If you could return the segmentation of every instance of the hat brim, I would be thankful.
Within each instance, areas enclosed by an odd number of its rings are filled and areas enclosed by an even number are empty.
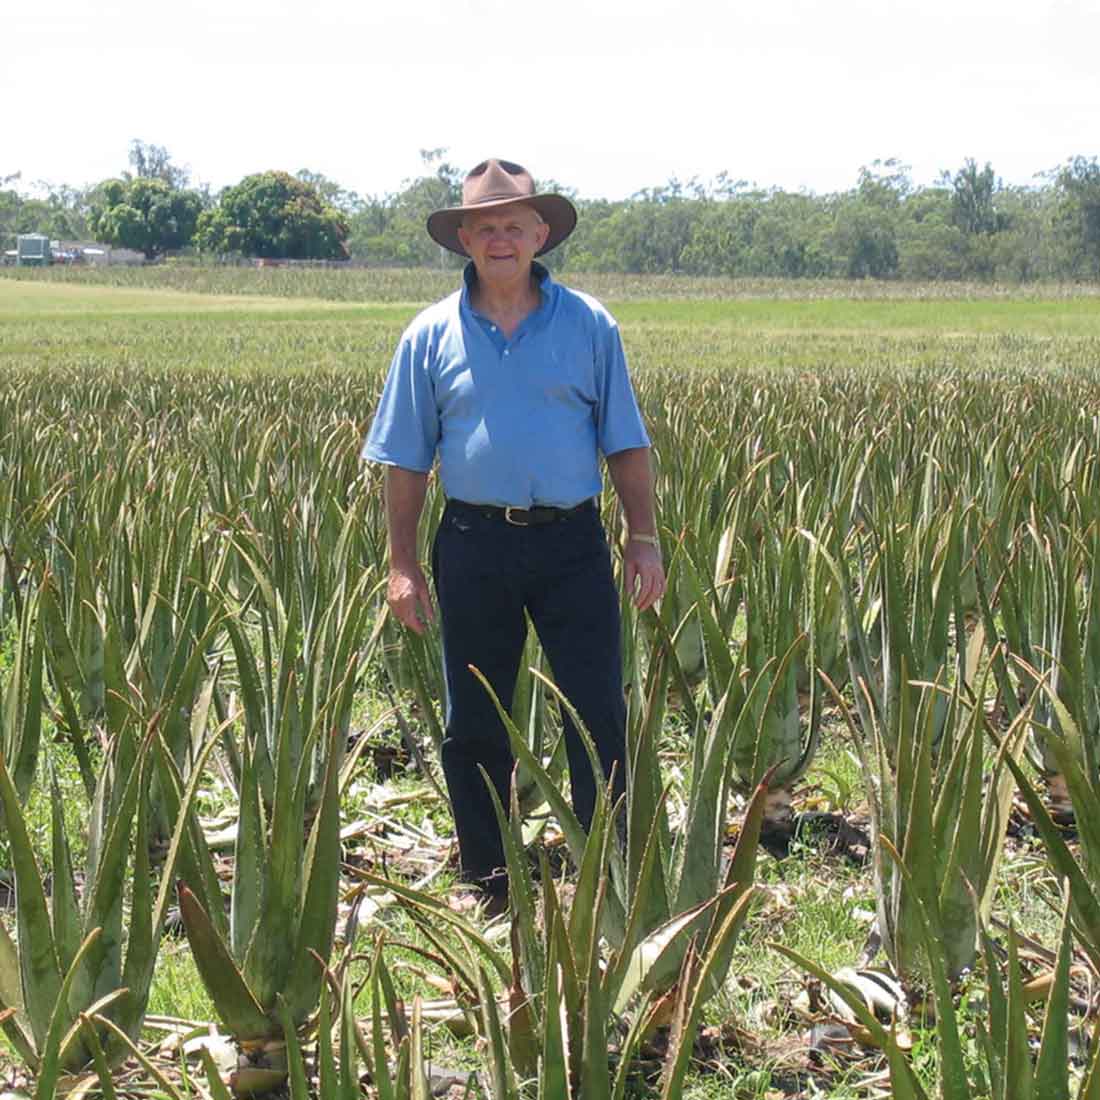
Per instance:
[[[571,201],[562,195],[551,193],[546,193],[516,198],[512,197],[472,205],[447,208],[433,212],[427,219],[427,230],[432,239],[441,246],[461,256],[469,256],[458,237],[458,231],[466,214],[522,203],[527,204],[535,208],[550,229],[546,242],[536,255],[543,255],[562,243],[574,230],[577,222],[577,212]]]

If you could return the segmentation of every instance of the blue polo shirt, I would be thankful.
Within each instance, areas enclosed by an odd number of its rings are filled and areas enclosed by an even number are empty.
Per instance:
[[[472,264],[467,265],[461,290],[418,314],[401,338],[362,454],[365,459],[420,472],[430,471],[437,457],[445,496],[474,503],[521,507],[537,505],[572,506],[601,492],[599,456],[650,445],[629,378],[617,323],[594,298],[557,284],[537,262],[532,267],[540,286],[541,302],[509,339],[471,306],[470,290],[477,277]]]

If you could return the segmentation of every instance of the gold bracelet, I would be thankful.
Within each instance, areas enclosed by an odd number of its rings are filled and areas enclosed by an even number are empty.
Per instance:
[[[628,537],[627,541],[634,541],[644,543],[659,549],[660,543],[658,536],[645,534],[631,533]]]

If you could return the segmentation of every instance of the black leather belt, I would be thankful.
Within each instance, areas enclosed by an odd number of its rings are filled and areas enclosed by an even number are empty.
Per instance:
[[[509,524],[522,527],[548,525],[577,514],[586,509],[594,508],[593,499],[588,499],[571,508],[564,508],[537,505],[530,508],[509,507],[471,503],[453,499],[448,501],[448,508],[471,512],[492,519],[501,520]]]

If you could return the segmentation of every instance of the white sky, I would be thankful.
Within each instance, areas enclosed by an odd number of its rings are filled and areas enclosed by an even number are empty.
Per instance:
[[[419,149],[443,146],[463,171],[487,155],[510,158],[589,197],[619,198],[672,176],[710,178],[720,171],[763,185],[828,191],[852,187],[861,165],[896,155],[923,185],[972,156],[1010,183],[1025,183],[1075,154],[1100,155],[1100,0],[673,0],[554,0],[537,5],[496,0],[309,0],[5,0],[0,8],[0,178],[20,170],[24,189],[37,180],[76,184],[96,181],[126,169],[129,140],[135,138],[167,147],[173,159],[216,188],[269,168],[316,170],[363,194],[383,194],[422,172]]]

